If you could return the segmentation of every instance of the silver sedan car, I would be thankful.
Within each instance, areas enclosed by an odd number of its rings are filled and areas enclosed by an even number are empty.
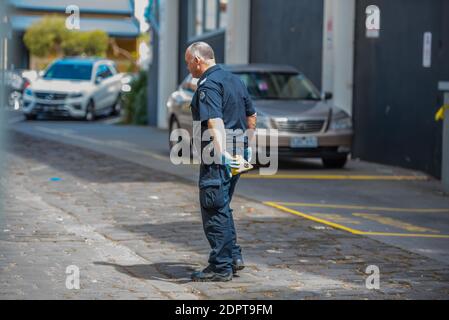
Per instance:
[[[341,168],[345,166],[351,147],[353,134],[351,117],[348,113],[330,103],[331,94],[321,94],[307,77],[292,66],[250,64],[248,65],[222,65],[223,68],[238,75],[246,85],[251,96],[258,115],[257,122],[257,147],[268,147],[271,139],[262,136],[272,134],[273,130],[263,130],[267,129],[277,129],[277,147],[275,151],[279,157],[321,158],[325,167],[334,168]],[[192,137],[192,120],[190,108],[191,101],[197,86],[197,80],[188,75],[175,92],[170,95],[167,104],[167,119],[170,132],[175,129],[180,128],[186,129]],[[171,148],[176,142],[170,141]]]

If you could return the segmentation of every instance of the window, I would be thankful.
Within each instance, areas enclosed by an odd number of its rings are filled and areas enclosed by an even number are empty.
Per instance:
[[[78,64],[74,63],[72,64],[61,62],[63,63],[56,63],[51,66],[46,72],[43,78],[46,79],[52,79],[73,80],[91,80],[92,66],[91,64]]]
[[[228,0],[190,0],[190,37],[193,37],[201,35],[205,33],[216,31],[216,30],[225,28],[227,23],[227,12]]]
[[[247,87],[249,92],[253,99],[265,99],[288,100],[321,100],[320,93],[308,79],[302,74],[278,73],[274,73],[268,72],[264,73],[260,72],[253,72],[251,73],[242,73],[238,74]]]
[[[112,76],[112,72],[111,71],[107,65],[100,65],[97,70],[97,77],[100,76],[104,79],[105,79]]]
[[[108,66],[111,71],[112,75],[117,74],[117,70],[116,65],[117,64],[113,63],[109,65]]]

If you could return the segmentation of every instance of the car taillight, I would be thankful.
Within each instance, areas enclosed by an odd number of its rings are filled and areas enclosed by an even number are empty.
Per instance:
[[[25,79],[24,88],[25,89],[30,86],[30,81],[26,80]]]

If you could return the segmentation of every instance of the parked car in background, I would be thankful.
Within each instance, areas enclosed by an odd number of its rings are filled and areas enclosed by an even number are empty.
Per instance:
[[[32,71],[26,70],[16,69],[14,70],[7,70],[5,73],[5,85],[7,96],[6,107],[11,110],[18,110],[22,108],[23,104],[23,94],[24,90],[28,87],[33,79],[32,75]]]
[[[238,75],[246,85],[251,96],[258,115],[257,120],[257,132],[259,136],[266,134],[262,129],[278,129],[278,157],[321,158],[325,167],[336,168],[341,168],[345,166],[351,147],[353,133],[351,116],[345,111],[330,103],[331,93],[321,94],[307,77],[292,66],[251,64],[249,65],[223,65],[222,67]],[[190,108],[190,103],[197,86],[197,80],[188,75],[175,92],[171,94],[167,102],[168,114],[167,120],[170,131],[179,128],[186,129],[192,136],[192,120]],[[258,140],[258,148],[269,145],[269,136],[264,139]],[[170,142],[171,147],[176,142]]]
[[[23,111],[27,119],[34,119],[41,114],[79,118],[91,121],[101,114],[119,114],[121,107],[122,74],[118,73],[113,61],[99,58],[69,57],[57,60],[46,69],[43,74],[24,91],[24,100]]]

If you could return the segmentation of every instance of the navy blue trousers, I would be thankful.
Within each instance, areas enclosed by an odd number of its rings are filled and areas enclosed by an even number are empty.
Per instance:
[[[233,211],[230,207],[230,205],[237,181],[239,180],[240,175],[229,177],[228,172],[225,166],[216,164],[210,165],[200,165],[199,191],[203,228],[207,239],[211,247],[208,263],[214,267],[215,272],[223,273],[232,272],[232,264],[234,259],[242,258],[240,246],[237,243],[237,237],[233,219]]]

